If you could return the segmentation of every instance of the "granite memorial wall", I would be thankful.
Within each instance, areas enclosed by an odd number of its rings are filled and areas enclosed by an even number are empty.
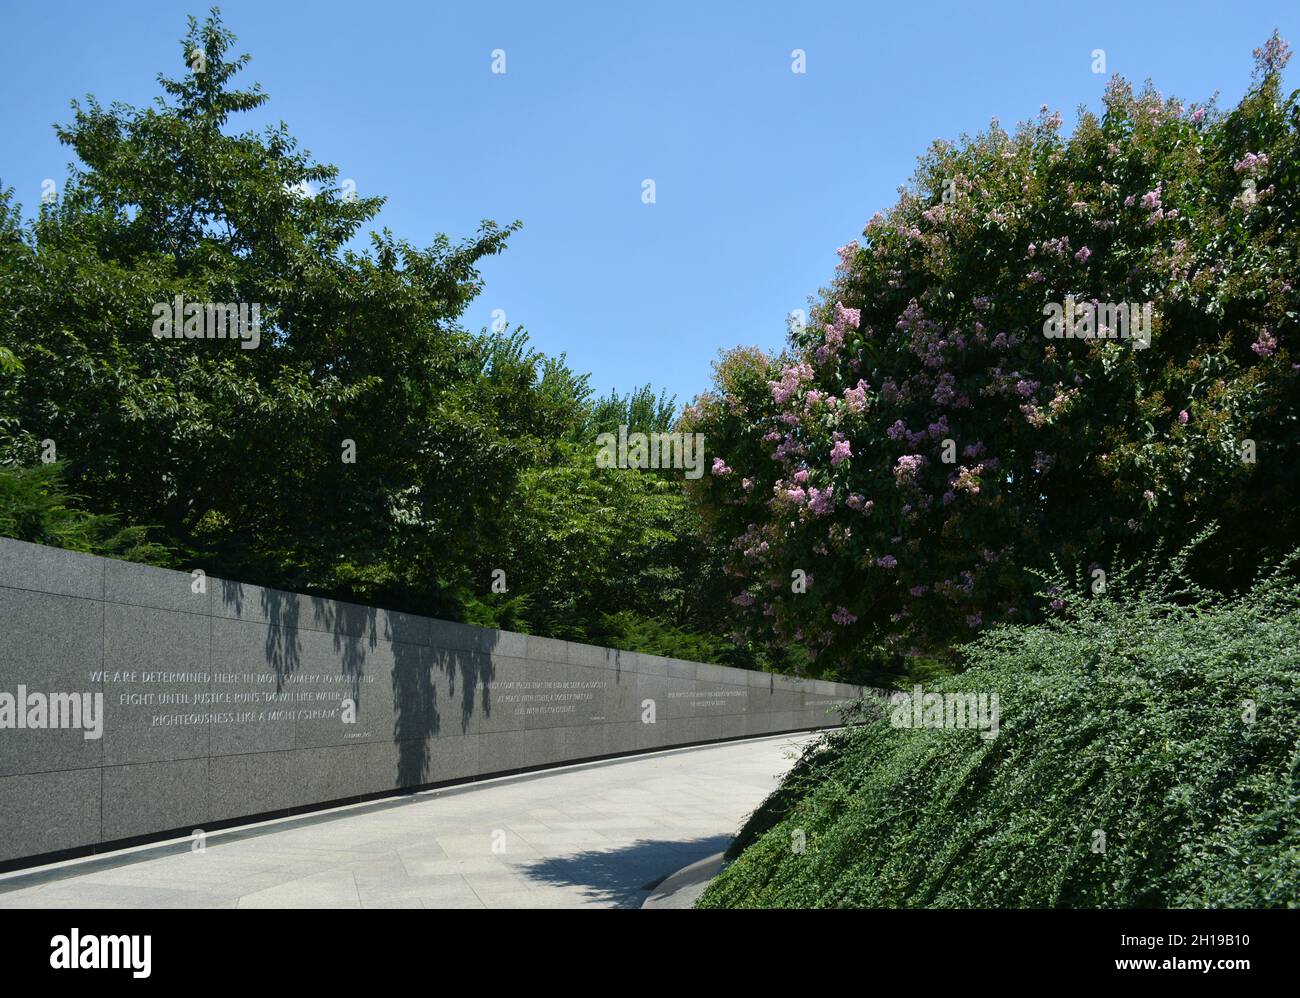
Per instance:
[[[862,688],[735,669],[482,628],[180,573],[0,538],[0,865],[14,866],[34,857],[308,808],[312,806],[575,761],[719,740],[834,726],[840,722],[835,704],[860,696]]]

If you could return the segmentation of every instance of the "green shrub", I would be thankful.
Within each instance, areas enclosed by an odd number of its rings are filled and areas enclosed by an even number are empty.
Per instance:
[[[121,527],[114,516],[93,514],[77,507],[77,498],[69,494],[63,480],[63,466],[60,462],[26,467],[0,467],[0,535],[24,541],[155,565],[168,565],[171,555],[167,548],[150,540],[147,528],[140,526]]]
[[[941,684],[944,690],[998,694],[1001,733],[986,741],[976,731],[895,728],[878,706],[859,704],[857,722],[816,742],[742,831],[736,846],[743,850],[698,903],[704,907],[1298,907],[1300,895],[1300,587],[1276,573],[1232,600],[1195,591],[1171,595],[1166,584],[1093,598],[1057,591],[1066,620],[994,629],[964,649],[968,671]],[[792,847],[801,833],[806,844],[802,854]]]

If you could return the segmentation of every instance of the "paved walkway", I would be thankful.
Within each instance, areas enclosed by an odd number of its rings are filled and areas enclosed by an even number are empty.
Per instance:
[[[190,851],[188,840],[0,875],[0,907],[180,908],[185,907],[639,907],[656,881],[725,848],[746,815],[771,791],[811,734],[742,741],[573,767],[356,806],[209,834],[204,852]]]

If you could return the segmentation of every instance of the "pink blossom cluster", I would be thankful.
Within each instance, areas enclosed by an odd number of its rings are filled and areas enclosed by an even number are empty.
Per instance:
[[[866,393],[869,386],[864,380],[859,379],[855,387],[846,389],[843,393],[843,401],[845,406],[851,413],[865,413],[867,403]]]
[[[773,400],[777,405],[781,405],[790,400],[800,389],[803,385],[812,380],[814,373],[810,365],[802,363],[787,367],[782,370],[780,379],[768,383]]]
[[[808,506],[811,513],[815,516],[819,517],[828,515],[833,512],[835,507],[834,496],[834,484],[832,483],[824,489],[819,489],[811,486],[808,491]]]
[[[900,487],[912,484],[918,471],[926,462],[925,456],[917,454],[901,455],[897,460],[894,472],[895,481]]]
[[[1257,340],[1251,346],[1252,351],[1261,357],[1268,357],[1273,355],[1277,349],[1278,343],[1276,337],[1267,329],[1262,329]]]
[[[1243,158],[1234,164],[1233,169],[1238,174],[1245,174],[1249,176],[1256,176],[1267,169],[1269,161],[1267,154],[1257,154],[1249,151]]]

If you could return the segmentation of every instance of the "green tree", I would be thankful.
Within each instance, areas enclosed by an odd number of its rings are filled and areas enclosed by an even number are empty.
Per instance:
[[[3,211],[5,347],[23,367],[20,383],[6,387],[7,459],[31,462],[36,440],[53,439],[75,486],[98,512],[123,511],[139,522],[158,523],[165,541],[233,576],[367,596],[428,600],[491,524],[501,495],[578,404],[574,396],[539,384],[497,343],[476,341],[456,321],[481,286],[476,264],[503,247],[510,230],[486,221],[476,238],[456,245],[442,235],[424,249],[381,231],[362,252],[348,244],[384,202],[378,197],[351,197],[338,182],[338,169],[313,162],[281,125],[260,134],[229,132],[230,119],[267,101],[259,87],[236,89],[234,79],[249,57],[230,57],[232,38],[215,11],[201,27],[193,20],[179,50],[187,71],[177,78],[158,77],[165,94],[149,109],[74,101],[75,119],[57,134],[80,158],[60,197],[19,234],[7,197]],[[154,338],[154,307],[179,295],[188,303],[260,303],[263,327],[256,350],[230,340]],[[188,71],[195,48],[205,53],[202,72]],[[355,443],[355,464],[342,461],[345,440]]]
[[[648,387],[594,401],[586,377],[529,347],[524,330],[471,334],[459,322],[481,285],[478,262],[501,250],[513,229],[485,222],[475,238],[456,244],[440,235],[426,249],[379,231],[362,251],[354,243],[384,203],[380,197],[354,197],[335,167],[314,162],[281,124],[258,135],[231,128],[238,115],[267,102],[260,88],[235,86],[249,58],[232,54],[233,37],[215,13],[181,40],[182,75],[158,77],[164,94],[148,109],[75,101],[73,121],[57,133],[80,159],[60,197],[24,226],[10,192],[0,190],[0,451],[12,513],[0,530],[56,544],[62,533],[32,528],[33,486],[53,488],[55,474],[32,467],[51,440],[77,500],[59,493],[56,502],[86,507],[74,516],[115,517],[139,530],[147,525],[180,569],[200,565],[213,575],[556,635],[719,657],[736,653],[713,636],[707,594],[720,576],[678,484],[669,473],[596,468],[595,436],[624,422],[645,432],[670,429],[676,405]],[[178,297],[189,303],[259,303],[263,327],[255,350],[230,339],[154,337],[155,307]],[[491,590],[497,568],[506,571],[506,592]]]

